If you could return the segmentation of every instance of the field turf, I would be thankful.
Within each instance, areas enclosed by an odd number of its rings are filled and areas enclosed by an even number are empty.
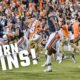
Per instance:
[[[0,71],[0,80],[80,80],[80,55],[76,55],[76,58],[77,62],[75,63],[71,62],[73,61],[69,59],[67,60],[65,60],[60,64],[59,65],[57,61],[54,61],[54,59],[52,59],[52,66],[53,72],[48,72],[46,73],[42,71],[45,69],[40,66],[43,64],[43,63],[45,59],[43,53],[42,55],[41,53],[40,58],[38,65],[33,65],[31,62],[31,65],[27,67],[21,67],[17,69],[10,70],[4,71],[3,72],[0,67]]]

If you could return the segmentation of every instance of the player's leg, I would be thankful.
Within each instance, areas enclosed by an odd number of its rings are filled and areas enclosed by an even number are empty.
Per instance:
[[[51,56],[52,54],[49,50],[48,52],[46,62],[46,66],[48,68],[43,71],[45,72],[52,72],[51,61]]]
[[[56,43],[56,51],[57,51],[56,53],[57,59],[55,59],[59,61],[59,65],[62,61],[62,53],[60,51],[60,41],[59,39]]]
[[[30,41],[29,45],[30,43],[30,52],[33,60],[33,64],[37,64],[38,63],[36,53],[35,46],[35,42],[34,41]]]

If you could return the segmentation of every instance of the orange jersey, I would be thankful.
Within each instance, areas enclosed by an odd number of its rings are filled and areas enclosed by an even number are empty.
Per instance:
[[[34,34],[38,32],[40,24],[40,23],[37,19],[33,24],[33,26],[31,27],[33,31],[30,32],[30,40],[34,35]]]
[[[73,24],[73,29],[75,39],[77,36],[78,38],[79,32],[79,24],[80,23],[76,22]]]
[[[62,32],[64,36],[64,37],[68,37],[69,36],[68,25],[63,25],[62,28]]]

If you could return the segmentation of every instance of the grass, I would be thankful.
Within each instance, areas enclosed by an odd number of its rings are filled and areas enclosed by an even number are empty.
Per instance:
[[[76,55],[77,63],[73,63],[70,59],[66,60],[65,60],[60,64],[58,64],[58,62],[53,60],[52,58],[52,64],[53,72],[48,72],[46,73],[41,70],[43,70],[45,69],[40,66],[43,64],[45,57],[44,59],[44,55],[40,55],[40,59],[38,65],[35,65],[31,64],[30,66],[26,67],[21,67],[17,69],[9,70],[5,71],[1,71],[1,67],[0,70],[0,80],[80,80],[80,55]]]

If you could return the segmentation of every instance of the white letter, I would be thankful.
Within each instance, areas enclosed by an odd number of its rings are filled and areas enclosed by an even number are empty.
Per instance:
[[[3,45],[4,55],[10,55],[11,54],[10,51],[10,46],[8,45]]]
[[[2,67],[2,70],[7,70],[6,67],[6,63],[4,57],[5,56],[1,57],[0,58],[1,63]]]
[[[18,53],[18,47],[16,42],[13,46],[13,44],[10,44],[11,48],[12,54]]]
[[[13,64],[15,68],[19,68],[18,59],[17,58],[17,54],[11,54],[13,55],[8,55],[7,58],[9,70],[10,69],[14,68],[12,66],[12,64]]]
[[[33,64],[37,64],[38,63],[35,51],[35,48],[32,48],[31,50],[30,48],[32,57],[33,61]]]
[[[0,45],[0,57],[4,56],[3,55],[2,47]]]
[[[28,56],[29,55],[28,51],[24,50],[22,52],[21,50],[19,54],[20,60],[24,60],[21,62],[21,66],[29,66],[30,64],[30,60]]]

